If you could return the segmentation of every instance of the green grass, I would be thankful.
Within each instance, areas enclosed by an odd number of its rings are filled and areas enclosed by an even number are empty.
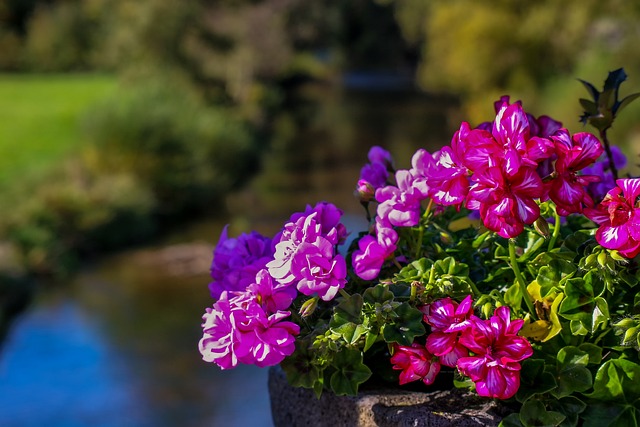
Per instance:
[[[0,74],[0,193],[16,188],[22,182],[40,177],[55,165],[59,163],[80,146],[81,142],[78,123],[79,118],[88,107],[114,90],[116,86],[116,77],[104,75],[82,74],[58,75]]]

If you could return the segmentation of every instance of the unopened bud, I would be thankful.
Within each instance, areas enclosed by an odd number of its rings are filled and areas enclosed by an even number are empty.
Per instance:
[[[304,302],[301,307],[299,311],[299,313],[302,317],[306,317],[310,316],[314,312],[317,307],[318,302],[318,298],[314,297]]]
[[[534,228],[538,234],[545,238],[545,239],[549,237],[550,233],[549,224],[544,218],[540,217],[534,222]]]
[[[360,179],[357,184],[355,195],[361,202],[369,202],[374,200],[375,193],[375,189],[372,184],[365,180]]]

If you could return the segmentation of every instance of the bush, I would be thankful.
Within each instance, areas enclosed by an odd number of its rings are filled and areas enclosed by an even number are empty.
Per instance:
[[[257,147],[250,128],[234,117],[232,111],[206,106],[188,92],[175,89],[158,81],[112,97],[87,114],[83,127],[89,146],[84,159],[89,170],[96,175],[107,174],[130,174],[150,190],[158,204],[157,213],[164,217],[180,215],[213,206],[220,207],[220,197],[243,182],[256,168],[258,157]]]
[[[37,189],[32,196],[17,204],[12,214],[4,218],[4,234],[17,249],[26,270],[34,273],[60,276],[73,269],[84,255],[136,242],[150,235],[155,227],[151,215],[155,206],[155,201],[150,191],[130,176],[125,174],[90,177],[82,170],[72,172],[66,171],[59,173]]]

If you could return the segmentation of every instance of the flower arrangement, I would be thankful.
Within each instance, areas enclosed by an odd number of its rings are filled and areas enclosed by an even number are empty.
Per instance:
[[[640,178],[618,177],[627,159],[608,142],[607,133],[618,113],[640,93],[618,100],[619,85],[627,78],[622,69],[609,73],[602,92],[583,81],[593,100],[580,100],[586,111],[581,120],[596,127],[600,137],[584,132],[571,135],[558,121],[546,116],[534,117],[523,110],[522,104],[504,97],[495,103],[496,119],[473,128],[463,122],[449,145],[434,153],[418,149],[408,170],[394,170],[391,154],[378,146],[370,150],[356,190],[371,226],[345,245],[349,238],[337,207],[325,201],[293,215],[273,239],[254,232],[230,239],[226,227],[214,252],[209,289],[215,301],[203,316],[203,336],[198,346],[204,359],[228,370],[240,364],[281,365],[293,386],[312,388],[318,396],[326,389],[340,395],[354,395],[365,381],[389,381],[403,387],[412,381],[432,385],[446,371],[450,373],[448,385],[473,389],[481,396],[505,400],[515,411],[501,422],[506,426],[564,425],[571,426],[638,425],[640,412]]]

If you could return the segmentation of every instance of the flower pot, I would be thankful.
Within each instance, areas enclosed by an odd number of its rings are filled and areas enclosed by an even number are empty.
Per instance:
[[[272,367],[269,372],[269,390],[274,427],[291,427],[302,426],[306,427],[323,426],[367,427],[374,426],[387,427],[408,426],[423,427],[448,426],[497,426],[502,418],[509,414],[509,409],[497,402],[457,389],[422,392],[406,391],[388,388],[364,389],[356,396],[338,396],[326,390],[318,400],[311,389],[291,387],[288,383],[285,375],[280,367]]]

